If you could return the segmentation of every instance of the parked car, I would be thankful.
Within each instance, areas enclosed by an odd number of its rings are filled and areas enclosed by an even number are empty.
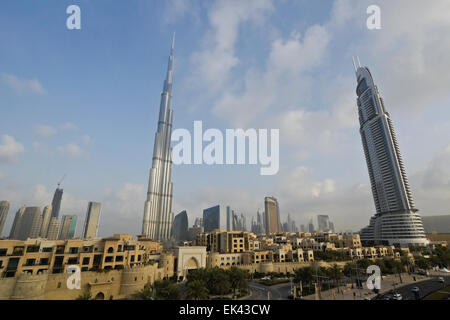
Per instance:
[[[450,271],[446,268],[445,267],[440,269],[439,268],[439,272],[448,273],[450,273]]]

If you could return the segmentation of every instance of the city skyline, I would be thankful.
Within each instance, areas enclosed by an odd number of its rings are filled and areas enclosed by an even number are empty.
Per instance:
[[[275,8],[273,1],[228,4],[219,0],[207,6],[193,4],[191,12],[181,11],[169,21],[136,17],[134,25],[119,28],[113,25],[102,31],[102,42],[93,37],[93,30],[111,19],[94,8],[90,15],[98,17],[76,34],[58,27],[56,20],[35,28],[31,34],[23,33],[17,24],[29,18],[36,19],[43,7],[57,16],[61,8],[50,9],[44,4],[33,4],[37,13],[22,14],[17,4],[6,4],[16,22],[1,13],[0,26],[12,33],[1,37],[13,44],[0,54],[0,93],[11,108],[3,109],[8,120],[0,133],[0,200],[9,200],[10,208],[2,235],[6,237],[14,221],[14,215],[23,205],[44,207],[51,204],[55,184],[63,172],[68,172],[59,215],[76,215],[81,222],[87,204],[93,198],[102,203],[104,213],[98,234],[106,236],[117,231],[140,234],[153,132],[158,119],[156,107],[167,47],[163,45],[173,30],[177,30],[180,51],[177,55],[177,91],[173,98],[178,111],[173,127],[190,128],[194,120],[202,119],[210,127],[282,127],[280,173],[275,177],[258,177],[258,167],[249,166],[222,168],[203,166],[175,166],[172,174],[175,185],[173,212],[188,211],[190,222],[201,216],[204,208],[219,203],[246,214],[247,222],[262,205],[263,197],[270,194],[279,199],[281,220],[285,222],[288,212],[293,220],[305,225],[310,217],[323,213],[331,216],[338,230],[360,230],[374,213],[371,191],[357,130],[358,124],[355,103],[354,76],[348,67],[351,55],[358,54],[372,68],[394,119],[416,202],[422,215],[448,214],[448,160],[450,156],[448,114],[447,75],[441,72],[450,62],[447,55],[437,63],[433,57],[447,51],[446,43],[435,42],[434,37],[425,45],[416,39],[430,32],[428,17],[437,17],[433,32],[446,32],[449,26],[439,19],[447,4],[440,2],[434,7],[408,3],[409,13],[402,10],[400,4],[383,3],[383,29],[371,32],[365,28],[367,1],[350,6],[348,1],[325,1],[320,4],[295,4],[289,1]],[[148,7],[127,7],[117,4],[114,8],[121,12],[125,21],[139,11],[149,13]],[[155,7],[150,17],[169,16],[177,6],[169,2]],[[144,31],[130,38],[126,49],[109,50],[115,38],[122,40],[135,33],[136,28]],[[407,19],[410,13],[420,13],[414,28],[406,30],[395,22]],[[380,43],[380,34],[391,43],[403,43],[404,47],[388,49]],[[236,20],[226,19],[233,5],[240,14]],[[49,47],[62,54],[48,59],[44,54]],[[279,19],[291,11],[301,14],[295,17],[288,14],[283,25]],[[54,71],[59,68],[72,75],[73,83],[62,73]],[[27,42],[32,42],[39,50],[28,50]],[[31,38],[39,39],[42,44],[38,45]],[[108,50],[108,60],[101,59]],[[75,52],[82,52],[82,62]],[[65,44],[61,47],[54,44],[58,41]],[[218,42],[208,40],[216,36]]]

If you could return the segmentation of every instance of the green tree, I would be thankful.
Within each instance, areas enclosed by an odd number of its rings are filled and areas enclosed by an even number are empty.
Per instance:
[[[193,300],[207,300],[209,291],[206,287],[204,282],[200,280],[194,280],[187,284],[187,287],[185,293],[186,299]]]
[[[431,262],[427,259],[421,256],[419,256],[415,258],[415,264],[418,268],[426,270],[431,268]]]
[[[76,300],[91,300],[92,298],[91,292],[89,291],[87,291],[77,297]]]
[[[305,286],[307,282],[309,287],[310,287],[313,279],[313,268],[309,266],[305,267],[295,270],[295,276],[294,281],[298,283],[301,281]]]
[[[133,299],[136,300],[151,300],[152,296],[152,291],[150,287],[144,287],[144,288],[133,295]]]
[[[155,297],[156,300],[179,300],[181,297],[180,289],[179,289],[178,285],[167,279],[163,280],[159,280],[154,283]]]
[[[337,264],[333,264],[328,270],[328,276],[329,276],[331,280],[335,281],[336,286],[339,286],[339,281],[343,276],[342,270]]]
[[[232,267],[228,272],[229,277],[231,285],[233,289],[233,293],[236,294],[236,288],[240,291],[247,290],[248,286],[248,280],[249,276],[248,271],[240,269],[236,267]]]
[[[207,287],[210,293],[214,295],[225,295],[231,293],[231,287],[230,280],[226,271],[222,269],[216,267],[208,270],[207,283]]]

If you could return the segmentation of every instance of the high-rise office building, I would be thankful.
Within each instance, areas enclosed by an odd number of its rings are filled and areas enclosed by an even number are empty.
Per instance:
[[[39,238],[42,221],[41,209],[38,207],[26,207],[26,208],[21,218],[20,227],[18,233],[17,240],[25,240],[28,238]]]
[[[45,207],[42,215],[42,222],[40,232],[40,237],[45,238],[47,237],[48,230],[51,218],[52,208],[52,207],[53,206],[49,205]]]
[[[308,225],[308,231],[309,233],[313,233],[315,230],[314,224],[313,223],[313,219],[311,219]]]
[[[59,220],[55,217],[51,217],[50,221],[46,238],[49,240],[57,240],[58,238],[59,233],[61,225],[60,224]]]
[[[318,226],[318,230],[324,231],[325,232],[330,230],[330,223],[329,216],[327,215],[319,215],[317,216]]]
[[[20,231],[20,226],[23,214],[25,212],[26,206],[23,206],[16,212],[12,227],[11,228],[10,232],[9,239],[18,239],[19,229]]]
[[[233,220],[234,212],[235,211],[231,210],[230,206],[227,206],[226,209],[226,225],[227,231],[233,231]]]
[[[211,232],[216,229],[220,229],[220,206],[218,205],[213,207],[203,210],[203,222],[204,232]]]
[[[74,236],[76,230],[77,220],[77,216],[75,215],[63,215],[62,217],[60,233],[58,238],[61,240],[72,239]]]
[[[183,211],[176,215],[174,219],[173,228],[173,237],[177,240],[187,240],[189,239],[188,228],[188,217],[187,213],[184,209]]]
[[[51,211],[52,216],[58,219],[60,211],[62,198],[63,194],[63,189],[61,188],[59,188],[59,183],[58,186],[54,193],[53,199],[52,202],[52,213]]]
[[[1,236],[4,226],[7,216],[10,206],[9,202],[7,201],[0,201],[0,236]]]
[[[300,227],[300,231],[302,232],[306,232],[306,228],[304,224],[301,224]]]
[[[334,233],[335,231],[334,223],[333,222],[329,222],[329,228],[330,232]]]
[[[172,192],[173,186],[171,180],[172,158],[171,138],[173,114],[171,107],[173,76],[173,55],[175,38],[173,38],[171,50],[169,58],[167,73],[162,92],[159,114],[158,128],[156,133],[153,153],[152,166],[150,170],[147,198],[145,202],[142,230],[142,234],[151,239],[158,240],[168,240],[171,236],[173,224],[172,199]]]
[[[83,230],[83,238],[93,238],[97,237],[97,234],[99,223],[101,207],[101,203],[95,202],[89,202],[85,220]]]
[[[361,230],[361,240],[384,244],[396,244],[404,246],[412,244],[422,245],[427,243],[421,218],[418,214],[414,204],[401,154],[390,116],[386,109],[377,87],[368,68],[354,65],[357,79],[357,87],[356,92],[360,126],[360,132],[371,184],[376,213],[371,219],[369,226]]]
[[[194,222],[193,227],[198,228],[202,227],[203,225],[203,219],[201,218],[196,218]]]
[[[265,197],[265,230],[266,234],[276,233],[281,231],[280,215],[279,211],[279,207],[277,199],[273,197]]]

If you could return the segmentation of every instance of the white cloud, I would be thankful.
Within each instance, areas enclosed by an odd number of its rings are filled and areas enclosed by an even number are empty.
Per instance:
[[[80,157],[84,155],[84,151],[81,147],[74,143],[70,143],[66,145],[58,148],[61,153],[65,156],[70,157]]]
[[[99,232],[104,235],[111,235],[114,233],[123,233],[140,234],[146,190],[143,184],[126,183],[118,190],[107,189],[102,197],[102,214]]]
[[[51,126],[47,125],[40,125],[36,127],[35,131],[37,135],[44,137],[49,137],[55,135],[57,132],[57,130]]]
[[[233,0],[218,0],[213,5],[211,9],[208,13],[208,17],[211,27],[205,35],[203,49],[194,53],[191,58],[193,69],[197,71],[194,77],[210,90],[215,91],[219,90],[227,82],[229,74],[232,68],[237,66],[239,62],[238,58],[235,54],[235,44],[238,37],[239,28],[242,23],[249,22],[260,24],[264,20],[265,16],[273,10],[273,5],[271,0],[249,0],[245,1]]]
[[[18,154],[24,151],[24,149],[23,145],[15,140],[14,137],[7,135],[3,135],[1,141],[2,141],[0,145],[0,162],[2,162],[7,163],[16,161]]]
[[[36,79],[21,79],[14,75],[3,73],[1,77],[2,82],[7,85],[14,90],[20,93],[27,93],[29,92],[42,95],[47,94],[47,91],[43,87],[41,83]]]
[[[79,129],[75,124],[70,122],[65,122],[67,123],[64,123],[61,127],[62,130],[69,131],[78,131]]]
[[[86,134],[81,137],[81,143],[85,145],[86,146],[88,146],[92,144],[92,138],[88,135]]]

